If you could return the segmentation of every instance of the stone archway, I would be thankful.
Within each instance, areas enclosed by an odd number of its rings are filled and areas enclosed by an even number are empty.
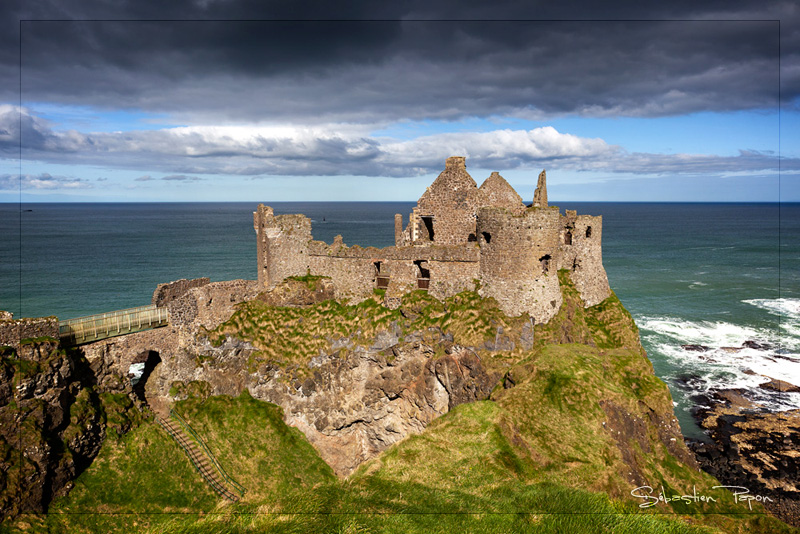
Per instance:
[[[152,395],[148,395],[148,390],[153,389],[147,387],[148,381],[152,375],[157,374],[155,371],[162,361],[159,353],[154,350],[144,350],[137,354],[131,363],[128,373],[128,378],[130,379],[132,390],[138,399],[155,410],[157,408],[151,404]]]

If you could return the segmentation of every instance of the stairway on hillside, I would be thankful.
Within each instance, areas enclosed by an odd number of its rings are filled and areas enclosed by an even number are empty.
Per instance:
[[[182,448],[194,466],[212,488],[221,496],[236,503],[244,494],[244,488],[230,478],[222,469],[206,447],[199,446],[196,440],[191,438],[184,429],[183,424],[174,418],[166,418],[156,415],[156,421]]]

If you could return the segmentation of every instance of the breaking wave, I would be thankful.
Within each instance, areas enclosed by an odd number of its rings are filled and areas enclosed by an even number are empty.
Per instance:
[[[796,298],[778,298],[776,299],[756,299],[744,300],[743,302],[760,308],[779,318],[780,329],[790,336],[786,341],[788,343],[797,342],[800,337],[800,299]]]
[[[722,321],[690,321],[672,317],[643,317],[638,319],[642,340],[654,360],[664,362],[669,370],[663,378],[685,391],[687,396],[706,395],[722,389],[743,389],[751,399],[770,411],[800,409],[800,393],[779,392],[761,387],[772,379],[779,379],[800,387],[800,329],[797,324],[800,317],[800,299],[756,299],[745,302],[785,318],[773,328],[744,326]]]

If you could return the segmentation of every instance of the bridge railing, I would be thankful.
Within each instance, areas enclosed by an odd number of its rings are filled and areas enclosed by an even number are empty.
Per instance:
[[[99,340],[114,336],[127,334],[168,325],[168,308],[149,305],[60,321],[59,325],[59,335],[63,343],[75,345]]]

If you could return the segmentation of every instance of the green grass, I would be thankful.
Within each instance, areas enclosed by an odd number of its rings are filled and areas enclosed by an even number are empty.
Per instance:
[[[216,511],[219,501],[216,494],[206,485],[177,444],[154,422],[148,421],[119,439],[107,439],[101,452],[88,469],[75,481],[75,486],[66,498],[55,500],[44,523],[49,533],[137,532],[152,527],[157,529],[175,517],[192,519],[204,513]]]
[[[175,409],[187,421],[209,448],[226,472],[247,490],[244,502],[257,502],[266,498],[278,504],[288,504],[292,496],[320,484],[329,483],[336,479],[333,471],[319,456],[300,431],[284,424],[282,409],[274,405],[253,399],[245,392],[237,398],[223,396],[211,397],[205,400],[191,399],[178,403]]]
[[[207,443],[228,472],[249,490],[240,504],[223,504],[205,485],[178,448],[155,424],[146,423],[119,440],[109,440],[95,463],[80,478],[69,496],[55,502],[48,517],[21,517],[15,525],[28,525],[28,532],[189,533],[312,533],[321,532],[388,533],[510,532],[553,533],[569,532],[588,533],[610,532],[691,534],[729,532],[790,533],[776,521],[762,516],[736,517],[724,508],[721,515],[679,515],[666,505],[654,510],[640,510],[629,500],[618,500],[588,488],[585,480],[573,479],[556,465],[544,463],[546,453],[563,454],[561,461],[570,462],[569,451],[560,451],[563,436],[548,452],[529,448],[529,431],[517,422],[507,402],[485,401],[461,405],[430,424],[423,433],[409,437],[363,465],[348,480],[337,480],[299,431],[284,425],[280,408],[244,395],[237,398],[215,397],[180,402],[178,408]]]

